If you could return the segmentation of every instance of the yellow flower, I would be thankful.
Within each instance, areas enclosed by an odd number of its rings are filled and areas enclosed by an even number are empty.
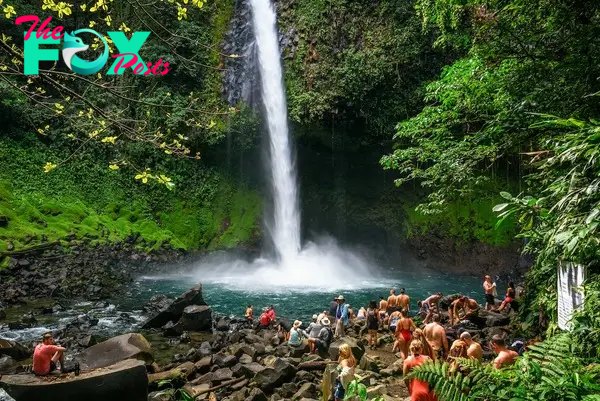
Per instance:
[[[63,18],[63,15],[71,15],[72,11],[70,7],[71,5],[64,2],[59,2],[55,9],[54,10],[58,12],[59,18]]]
[[[96,22],[97,21],[90,21],[89,26],[89,28],[91,28],[95,26]]]
[[[127,27],[125,23],[122,23],[120,27],[119,26],[119,30],[126,32],[130,32],[132,30],[128,27]]]
[[[104,20],[107,26],[110,26],[111,24],[112,19],[110,15],[104,18]]]
[[[136,175],[135,178],[137,180],[141,180],[144,184],[148,183],[148,180],[152,178],[155,178],[150,174],[149,173],[150,168],[146,168],[144,172],[141,173]]]
[[[117,136],[113,136],[109,137],[104,137],[102,140],[103,143],[110,143],[114,144],[117,138]]]
[[[110,164],[109,167],[111,170],[118,170],[119,168],[120,167],[116,164]]]
[[[16,12],[13,6],[8,5],[8,6],[5,7],[3,11],[4,11],[5,17],[8,19],[10,19],[12,15],[16,15]]]
[[[101,79],[102,77],[100,73],[97,74],[98,79]]]
[[[187,8],[178,6],[178,20],[187,19]]]
[[[80,6],[80,7],[82,11],[86,11],[86,9],[87,5],[85,4],[81,5]]]
[[[5,71],[9,68],[8,67],[4,65],[0,65],[0,70]]]
[[[100,133],[96,130],[92,131],[92,132],[88,134],[90,138],[94,138],[95,137]]]
[[[45,131],[41,128],[38,128],[37,131],[40,135],[45,135]]]
[[[53,0],[44,0],[43,2],[42,9],[44,10],[48,9],[51,10],[55,8],[56,6]]]
[[[44,167],[44,172],[46,173],[50,172],[56,168],[57,166],[57,165],[50,162],[47,162],[45,166]]]

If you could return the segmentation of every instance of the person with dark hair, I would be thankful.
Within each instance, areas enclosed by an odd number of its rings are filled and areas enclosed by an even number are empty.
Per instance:
[[[276,320],[276,316],[275,312],[274,307],[273,305],[270,305],[268,309],[268,314],[271,321],[274,322]]]
[[[45,376],[56,370],[57,370],[57,362],[59,362],[61,370],[64,374],[68,372],[65,365],[65,356],[66,348],[55,345],[51,331],[43,334],[42,343],[37,345],[35,348],[33,356],[33,367],[32,369],[35,375],[41,376]]]
[[[491,344],[492,349],[497,356],[494,360],[493,363],[494,368],[499,369],[503,367],[513,365],[518,357],[518,353],[514,351],[507,348],[505,340],[503,336],[497,334],[492,337]]]
[[[509,287],[507,290],[507,294],[506,294],[505,298],[499,307],[493,310],[500,312],[506,310],[508,313],[513,307],[515,296],[515,290]]]
[[[377,348],[377,338],[379,326],[381,321],[377,307],[377,301],[373,300],[369,302],[369,306],[366,312],[367,326],[369,337],[369,344],[371,349]]]
[[[424,330],[423,330],[428,343],[429,343],[436,354],[437,358],[435,359],[440,359],[444,358],[447,354],[448,348],[448,342],[445,329],[440,323],[440,315],[434,314],[432,318],[433,321],[425,326]]]
[[[397,303],[398,307],[402,310],[406,310],[410,313],[410,298],[405,292],[405,288],[401,288],[400,293],[397,298]]]
[[[336,313],[338,306],[337,297],[333,297],[332,302],[331,300],[328,316],[330,316],[335,322]]]

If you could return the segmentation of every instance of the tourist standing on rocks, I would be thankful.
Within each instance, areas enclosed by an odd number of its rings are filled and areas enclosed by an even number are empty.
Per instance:
[[[492,283],[492,279],[491,276],[487,275],[484,277],[483,287],[485,294],[485,299],[486,303],[485,306],[486,310],[491,310],[495,305],[495,299],[494,295],[495,287],[495,283]]]
[[[317,338],[318,335],[322,327],[320,322],[318,320],[318,315],[314,314],[312,317],[312,321],[307,328],[304,333],[307,338],[312,339]]]
[[[330,327],[330,320],[325,316],[320,322],[322,326],[317,338],[309,338],[308,340],[310,351],[310,353],[316,353],[317,349],[322,352],[327,352],[333,338],[333,333]]]
[[[386,317],[386,312],[388,307],[388,303],[386,299],[384,297],[380,297],[379,306],[379,310],[380,318],[383,322]]]
[[[403,374],[405,378],[415,367],[423,365],[423,364],[431,359],[427,356],[422,354],[423,346],[422,342],[418,340],[415,340],[410,343],[410,348],[411,356],[405,359],[403,365]],[[416,379],[410,379],[412,380],[404,379],[405,383],[408,389],[412,401],[430,401],[434,399],[429,390],[429,383]]]
[[[37,345],[35,348],[33,356],[33,372],[39,376],[45,376],[57,369],[56,363],[60,362],[61,371],[65,372],[66,370],[64,361],[66,348],[55,345],[53,338],[52,333],[48,332],[42,336],[42,343]]]
[[[387,300],[387,312],[388,314],[392,314],[393,312],[400,311],[400,310],[397,305],[397,299],[394,287],[390,290],[390,294]]]
[[[336,323],[335,335],[337,338],[342,337],[346,334],[344,330],[348,323],[348,317],[349,319],[348,310],[348,306],[345,302],[343,295],[339,295],[336,300],[338,304],[337,308],[335,313]]]
[[[405,294],[405,288],[401,288],[400,293],[397,298],[397,304],[400,309],[401,310],[405,310],[410,313],[410,298],[409,296]]]
[[[443,359],[447,355],[448,347],[448,342],[445,329],[440,323],[440,315],[436,314],[432,317],[433,322],[426,325],[424,329],[424,333],[428,343],[430,344],[436,354],[436,359]]]
[[[510,350],[506,347],[505,339],[500,335],[497,334],[492,337],[491,344],[492,349],[497,355],[493,362],[494,368],[499,369],[503,367],[513,365],[516,361],[519,355],[516,351]]]
[[[400,312],[401,318],[398,322],[396,330],[396,341],[393,346],[393,352],[397,352],[394,350],[400,349],[401,354],[403,359],[407,359],[409,348],[410,342],[412,338],[412,333],[416,328],[413,320],[408,317],[408,311],[404,309]]]
[[[371,349],[375,349],[377,346],[377,339],[378,331],[380,324],[381,320],[377,308],[377,304],[375,300],[369,302],[369,307],[366,312],[367,327],[369,336],[369,344]]]
[[[334,320],[335,322],[336,313],[338,306],[338,304],[337,297],[334,297],[331,302],[330,305],[329,314],[327,315],[331,316]]]
[[[467,357],[473,360],[481,361],[483,356],[483,350],[480,344],[474,341],[470,333],[465,331],[460,335],[460,339],[468,346],[467,353]],[[454,343],[453,346],[454,348]]]
[[[392,334],[395,335],[398,322],[401,316],[401,315],[399,311],[395,311],[390,314],[390,315],[388,319],[388,326]]]
[[[351,347],[347,344],[342,344],[339,349],[339,356],[338,360],[339,364],[337,370],[339,373],[336,380],[334,393],[335,401],[340,401],[344,399],[348,384],[354,380],[356,361],[352,353]]]
[[[245,316],[247,320],[251,325],[253,321],[253,309],[252,305],[248,305],[247,310],[246,308]]]
[[[296,347],[299,347],[303,345],[303,339],[306,335],[302,329],[300,329],[302,322],[298,320],[295,320],[289,334],[288,345]]]

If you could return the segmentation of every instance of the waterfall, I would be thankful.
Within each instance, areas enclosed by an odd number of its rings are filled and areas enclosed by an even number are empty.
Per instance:
[[[300,218],[295,167],[292,158],[292,153],[288,129],[286,100],[282,72],[276,22],[276,13],[269,0],[250,0],[253,19],[253,29],[255,37],[258,56],[258,62],[261,80],[261,95],[266,115],[269,137],[269,158],[270,178],[273,201],[273,212],[272,221],[267,222],[269,233],[276,251],[283,265],[287,264],[297,256],[301,249],[300,226]]]

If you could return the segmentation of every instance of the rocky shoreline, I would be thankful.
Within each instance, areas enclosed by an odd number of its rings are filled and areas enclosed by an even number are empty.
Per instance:
[[[191,256],[180,250],[165,248],[151,252],[144,252],[127,243],[120,243],[92,246],[80,244],[66,246],[56,243],[37,247],[30,250],[0,254],[0,261],[6,260],[7,267],[0,269],[0,303],[11,305],[22,303],[29,299],[43,298],[66,299],[84,298],[91,301],[106,299],[123,290],[128,284],[132,283],[135,276],[160,271],[166,265],[181,265],[189,262]]]
[[[214,315],[203,299],[201,284],[172,299],[158,294],[143,308],[147,318],[141,328],[145,329],[145,335],[159,338],[159,348],[170,352],[170,358],[158,359],[157,350],[141,333],[124,334],[100,343],[86,332],[93,323],[87,317],[80,317],[66,328],[54,333],[57,342],[68,347],[70,355],[88,368],[99,369],[114,365],[131,358],[142,360],[148,375],[148,380],[141,388],[132,390],[152,401],[171,401],[177,391],[183,391],[199,400],[206,399],[226,401],[315,400],[320,398],[323,370],[337,360],[339,346],[349,344],[359,365],[355,375],[367,388],[369,399],[378,396],[385,400],[404,400],[408,395],[402,379],[402,359],[391,351],[393,337],[387,328],[379,328],[378,348],[372,350],[366,349],[367,341],[365,321],[356,320],[347,327],[345,336],[334,341],[328,350],[317,355],[308,355],[308,346],[292,347],[280,339],[274,329],[257,329],[241,318],[232,318]],[[494,334],[510,335],[511,316],[493,312],[479,311],[467,320],[446,329],[449,342],[457,338],[460,329],[468,330],[484,347]],[[25,372],[19,361],[28,360],[32,350],[15,342],[0,340],[0,374]],[[453,294],[440,300],[442,322],[448,322],[447,307],[461,294]],[[10,391],[15,389],[9,385],[16,375],[4,376],[0,383]],[[128,372],[137,366],[129,366],[118,371]],[[279,320],[278,324],[288,328],[287,320]],[[491,353],[487,350],[484,357],[489,358]]]

